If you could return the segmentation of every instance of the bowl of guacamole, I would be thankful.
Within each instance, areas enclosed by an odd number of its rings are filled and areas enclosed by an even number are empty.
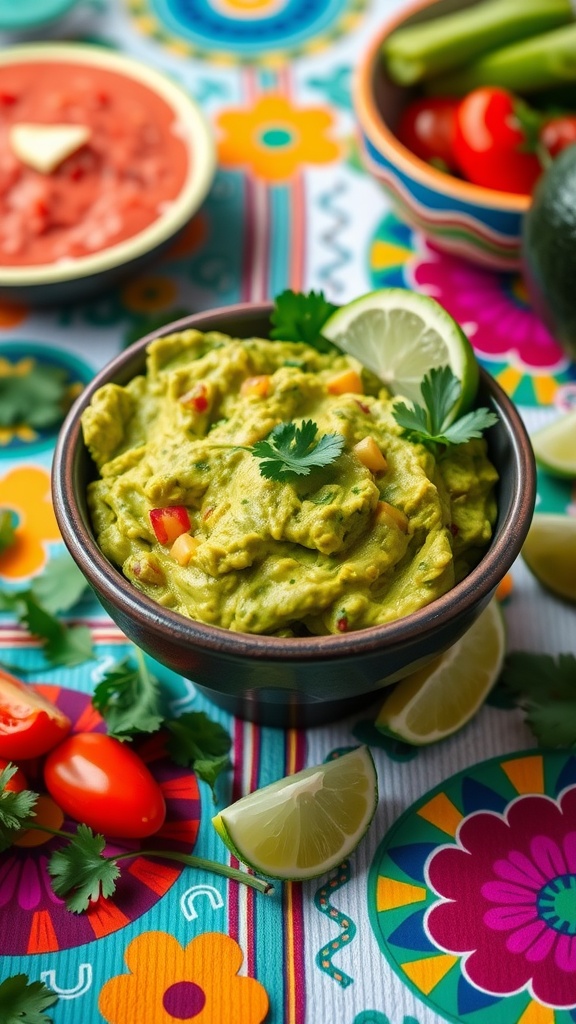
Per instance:
[[[482,610],[519,551],[532,515],[535,489],[531,448],[518,412],[493,379],[482,370],[478,400],[498,415],[485,437],[434,449],[408,437],[394,417],[394,397],[357,360],[329,345],[325,352],[304,342],[270,340],[270,304],[248,304],[194,315],[160,329],[124,351],[98,375],[76,403],[61,431],[53,466],[54,506],[65,543],[114,620],[143,649],[205,690],[208,697],[237,714],[271,725],[313,724],[357,710],[360,701],[376,700],[381,687],[402,677],[452,644]]]

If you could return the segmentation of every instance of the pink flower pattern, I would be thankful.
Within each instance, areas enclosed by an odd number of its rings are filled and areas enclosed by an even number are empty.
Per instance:
[[[557,801],[545,795],[524,795],[511,802],[503,815],[484,811],[471,814],[460,825],[456,845],[444,846],[434,852],[427,867],[429,886],[441,898],[427,910],[425,928],[435,946],[463,957],[462,970],[472,985],[492,995],[505,996],[527,989],[540,1002],[554,1008],[576,1007],[576,785],[565,790]]]

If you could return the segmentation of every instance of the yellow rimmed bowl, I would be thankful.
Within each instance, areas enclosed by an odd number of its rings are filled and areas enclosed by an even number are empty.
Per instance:
[[[475,185],[435,168],[419,158],[400,142],[394,133],[401,114],[409,102],[419,95],[417,89],[398,86],[388,76],[381,55],[383,43],[398,27],[428,21],[444,14],[474,6],[477,0],[417,0],[384,22],[360,60],[354,80],[354,103],[362,159],[367,169],[383,187],[401,219],[413,228],[421,232],[439,249],[465,258],[477,264],[504,271],[515,271],[521,268],[521,233],[523,216],[530,204],[530,196],[505,192]]]
[[[160,206],[157,217],[147,227],[125,239],[86,255],[70,256],[56,262],[30,265],[11,265],[0,258],[0,298],[40,306],[66,304],[92,297],[134,275],[158,258],[183,232],[209,192],[216,170],[216,150],[211,128],[200,107],[181,87],[162,73],[131,57],[93,45],[57,42],[25,44],[7,48],[0,53],[0,69],[32,63],[41,77],[43,68],[55,64],[71,65],[108,71],[141,85],[166,103],[173,115],[172,128],[185,145],[186,161],[182,184],[176,196]]]

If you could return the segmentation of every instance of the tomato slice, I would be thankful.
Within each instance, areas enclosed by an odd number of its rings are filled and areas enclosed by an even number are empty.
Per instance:
[[[129,745],[103,733],[73,733],[48,754],[44,766],[44,782],[51,796],[66,814],[108,837],[140,838],[151,835],[161,827],[165,819],[166,807],[161,789],[144,763]]]
[[[0,757],[18,761],[34,758],[46,753],[66,736],[71,728],[70,719],[58,708],[37,691],[33,685],[25,683],[0,668]]]

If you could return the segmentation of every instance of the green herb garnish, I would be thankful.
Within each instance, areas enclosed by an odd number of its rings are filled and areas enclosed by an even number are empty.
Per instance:
[[[293,422],[281,423],[274,427],[266,439],[256,442],[250,450],[252,454],[261,460],[260,469],[261,475],[271,480],[282,481],[294,476],[308,476],[312,468],[324,467],[334,462],[341,455],[344,445],[344,437],[338,433],[326,434],[316,440],[318,428],[316,423],[311,420],[302,421],[300,428]]]
[[[51,1020],[43,1011],[58,1001],[58,996],[41,981],[29,981],[28,975],[22,973],[4,979],[0,984],[0,1019],[3,1024],[51,1024]]]
[[[13,372],[0,377],[0,427],[16,426],[23,423],[35,429],[45,429],[61,422],[64,416],[69,380],[65,369],[30,360],[29,365],[24,367],[20,373],[20,366],[15,366]]]
[[[190,768],[203,781],[209,785],[215,800],[215,785],[220,774],[232,766],[228,755],[232,742],[227,731],[204,712],[187,712],[174,719],[166,714],[158,681],[148,668],[142,651],[134,645],[133,655],[128,655],[109,668],[95,688],[91,701],[106,723],[108,734],[122,741],[130,741],[139,734],[149,734],[162,729],[167,731],[166,752],[176,764]]]
[[[556,656],[524,652],[511,652],[506,658],[497,686],[512,696],[516,704],[525,711],[527,724],[536,738],[540,746],[554,748],[571,748],[576,746],[576,656],[572,654],[560,654]]]
[[[272,340],[304,342],[324,353],[337,351],[337,346],[322,336],[321,329],[327,320],[339,307],[326,300],[323,292],[296,293],[288,288],[274,299],[274,307],[270,319],[273,327],[269,335]]]
[[[0,774],[0,852],[9,848],[20,829],[36,829],[66,840],[66,844],[50,854],[47,867],[55,894],[65,900],[67,908],[74,913],[81,913],[101,897],[113,896],[120,873],[119,862],[137,857],[154,857],[173,861],[202,870],[206,870],[245,884],[263,893],[273,892],[273,886],[245,871],[237,870],[226,865],[172,850],[136,849],[105,857],[106,838],[81,822],[73,832],[52,828],[45,824],[34,822],[34,808],[38,795],[30,789],[15,793],[4,788],[16,769],[14,765],[9,765]]]
[[[403,402],[395,402],[393,409],[393,416],[397,423],[407,431],[411,438],[429,446],[459,444],[482,436],[482,431],[496,423],[498,418],[496,414],[485,408],[476,409],[450,423],[450,417],[461,392],[461,384],[449,366],[431,369],[430,373],[425,375],[421,385],[421,391],[425,406],[415,404],[412,409]]]

